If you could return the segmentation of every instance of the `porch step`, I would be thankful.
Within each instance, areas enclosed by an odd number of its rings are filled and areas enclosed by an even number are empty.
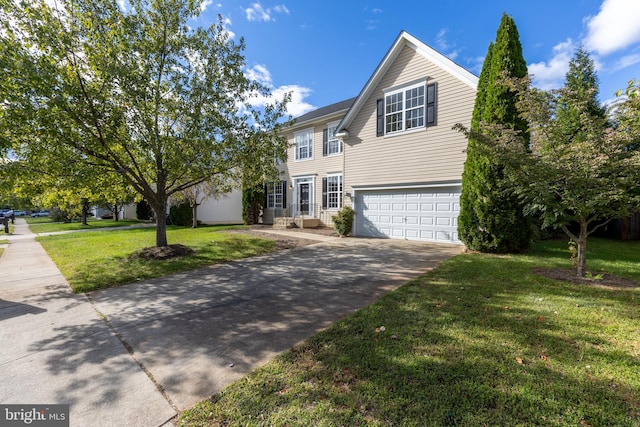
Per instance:
[[[273,225],[273,229],[286,229],[293,228],[297,227],[296,222],[295,224],[294,218],[290,217],[276,217],[278,218],[274,218]]]
[[[276,229],[303,228],[316,228],[322,226],[320,219],[316,218],[286,217],[278,217],[273,219],[273,228]]]

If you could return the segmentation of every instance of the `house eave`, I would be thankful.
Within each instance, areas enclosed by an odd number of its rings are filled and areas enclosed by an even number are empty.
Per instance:
[[[337,130],[338,133],[342,132],[348,128],[380,81],[384,76],[404,47],[407,46],[413,49],[428,60],[437,66],[443,69],[473,89],[477,89],[478,77],[453,61],[408,33],[403,29],[385,56],[379,64],[339,124]]]

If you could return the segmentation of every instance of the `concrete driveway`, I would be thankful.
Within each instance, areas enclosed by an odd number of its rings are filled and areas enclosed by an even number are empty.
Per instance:
[[[183,410],[219,391],[251,370],[350,313],[369,304],[384,293],[429,270],[445,259],[460,252],[462,246],[383,240],[334,238],[329,241],[291,250],[202,269],[92,293],[88,297],[129,349],[132,355],[164,391],[165,398],[177,409]],[[73,335],[66,331],[56,339],[73,341]]]

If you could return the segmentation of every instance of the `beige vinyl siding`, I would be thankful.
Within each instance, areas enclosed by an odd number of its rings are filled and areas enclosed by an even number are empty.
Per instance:
[[[330,174],[334,174],[343,173],[344,152],[339,154],[323,156],[323,130],[327,128],[327,125],[341,119],[342,115],[319,119],[311,123],[304,123],[297,126],[294,130],[290,130],[286,135],[289,145],[287,152],[288,158],[287,162],[281,165],[280,168],[283,172],[282,179],[287,181],[287,187],[291,186],[296,177],[310,176],[314,176],[314,203],[318,208],[319,212],[322,208],[322,179]],[[295,133],[313,128],[313,159],[295,161],[295,142],[294,137]],[[298,202],[293,199],[293,190],[288,188],[287,193],[287,204],[295,204]],[[318,215],[321,213],[316,211],[316,215],[323,219],[329,215]],[[333,209],[327,211],[332,212],[337,210]]]
[[[451,129],[453,125],[459,122],[469,126],[474,103],[475,90],[440,68],[433,64],[409,47],[404,47],[348,129],[351,136],[346,145],[346,185],[383,185],[454,180],[460,180],[465,158],[466,140],[462,134]],[[408,84],[428,77],[428,83],[437,83],[437,125],[416,131],[381,137],[376,137],[376,100],[384,97],[384,90]]]

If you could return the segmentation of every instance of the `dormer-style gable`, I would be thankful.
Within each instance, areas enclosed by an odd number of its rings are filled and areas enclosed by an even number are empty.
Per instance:
[[[402,87],[389,89],[387,99],[380,99],[377,103],[377,125],[376,134],[379,136],[405,129],[406,122],[411,126],[428,126],[437,124],[436,111],[436,83],[429,83],[429,75],[424,79]],[[454,77],[473,90],[477,88],[478,77],[448,58],[406,32],[402,31],[376,69],[339,124],[337,132],[339,137],[347,138],[349,126],[358,114],[400,54],[406,48],[410,48],[430,62]],[[420,111],[411,111],[411,99],[404,98],[411,98],[424,110]]]

